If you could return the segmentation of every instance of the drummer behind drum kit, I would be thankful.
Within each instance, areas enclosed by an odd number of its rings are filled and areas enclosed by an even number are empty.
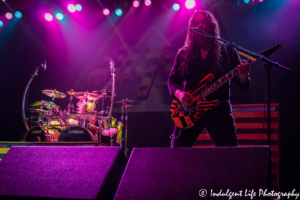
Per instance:
[[[116,142],[122,146],[122,129],[124,116],[123,115],[124,108],[126,112],[125,121],[126,119],[125,134],[125,154],[127,151],[127,122],[128,118],[127,113],[127,108],[135,103],[133,100],[128,100],[128,99],[116,102],[113,102],[114,92],[114,71],[113,62],[111,59],[110,66],[111,64],[112,84],[112,92],[104,90],[96,90],[92,92],[76,92],[72,89],[66,93],[70,96],[70,102],[64,111],[57,105],[54,102],[55,98],[65,98],[66,94],[55,89],[53,90],[42,90],[42,93],[52,98],[52,101],[39,101],[29,104],[33,108],[28,108],[27,111],[31,111],[32,115],[30,119],[31,123],[31,128],[29,129],[25,115],[23,103],[23,113],[25,125],[28,131],[26,133],[24,137],[24,141],[51,142],[73,142],[92,141],[101,143],[101,135],[110,137],[112,146],[114,143],[113,135],[117,134]],[[120,105],[122,108],[122,113],[121,122],[116,123],[116,119],[111,116],[112,106],[115,105]],[[111,98],[111,107],[107,106],[104,112],[104,103],[107,98]],[[23,97],[23,101],[32,78],[37,75],[38,68],[27,85]],[[97,111],[96,106],[98,100],[102,99],[102,103],[101,107],[101,111]],[[79,100],[76,104],[78,106],[76,110],[73,101],[73,97]]]

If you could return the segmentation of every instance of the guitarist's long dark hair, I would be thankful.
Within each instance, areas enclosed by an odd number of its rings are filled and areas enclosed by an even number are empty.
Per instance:
[[[195,40],[193,34],[193,30],[191,30],[191,27],[195,27],[198,23],[196,19],[199,14],[203,14],[204,18],[207,23],[209,30],[210,34],[214,35],[216,37],[220,38],[220,31],[217,20],[215,18],[211,12],[200,10],[196,10],[192,17],[190,18],[189,22],[188,31],[184,46],[178,50],[180,51],[178,52],[183,51],[182,55],[183,61],[179,69],[181,75],[183,75],[187,74],[189,69],[188,68],[189,62],[192,57],[194,53]],[[212,48],[214,59],[213,59],[216,65],[219,65],[222,56],[221,51],[221,45],[220,41],[216,40],[213,40]]]

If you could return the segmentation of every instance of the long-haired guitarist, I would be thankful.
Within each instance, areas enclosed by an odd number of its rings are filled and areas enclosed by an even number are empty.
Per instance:
[[[193,117],[198,120],[190,127],[188,126],[190,117],[179,114],[175,120],[180,124],[189,128],[180,128],[176,125],[173,133],[171,136],[171,147],[192,147],[199,134],[205,127],[209,133],[211,138],[216,146],[238,146],[237,140],[235,124],[231,109],[230,98],[230,81],[228,81],[209,95],[204,99],[197,99],[195,94],[205,88],[212,84],[231,70],[237,67],[238,71],[238,75],[231,80],[243,90],[246,90],[250,85],[250,77],[249,73],[250,69],[249,63],[241,59],[235,49],[224,45],[217,40],[200,35],[193,31],[190,27],[197,27],[216,37],[220,37],[220,32],[218,24],[212,13],[207,11],[197,10],[192,16],[189,21],[188,31],[184,45],[177,53],[173,67],[169,74],[168,85],[170,94],[191,116],[195,116],[195,111],[189,113],[189,109],[197,107],[197,112],[202,113],[200,119]],[[219,102],[217,107],[210,109],[205,106],[209,107],[209,101]]]

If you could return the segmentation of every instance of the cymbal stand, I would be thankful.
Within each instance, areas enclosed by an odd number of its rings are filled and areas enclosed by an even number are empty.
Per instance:
[[[123,105],[122,104],[122,114],[123,112],[123,106],[125,107],[126,116],[125,117],[125,147],[124,148],[125,156],[127,159],[127,154],[128,150],[127,145],[127,132],[128,134],[127,127],[128,115],[127,110],[128,106],[127,105]]]
[[[98,118],[98,124],[99,128],[98,137],[98,143],[101,143],[102,127],[102,119]]]
[[[68,109],[68,113],[70,114],[74,112],[74,105],[72,101],[73,99],[73,95],[70,95],[70,102],[67,107]],[[73,89],[71,89],[71,92],[73,92]]]
[[[34,77],[38,75],[38,71],[40,67],[43,67],[45,71],[46,69],[46,60],[45,63],[40,66],[37,67],[35,71],[31,76],[31,78],[28,82],[25,88],[22,99],[22,116],[24,124],[26,129],[29,130],[28,123],[27,125],[28,118],[26,118],[25,111],[25,98],[29,87]],[[24,138],[24,135],[23,136]]]
[[[87,116],[87,112],[88,102],[87,104],[88,96],[88,91],[86,91],[86,100],[85,109],[85,113]],[[86,127],[88,127],[88,123],[87,118],[87,117],[84,118],[85,126]]]

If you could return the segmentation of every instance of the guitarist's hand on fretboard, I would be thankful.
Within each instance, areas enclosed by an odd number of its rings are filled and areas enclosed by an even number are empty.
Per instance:
[[[248,80],[250,68],[250,64],[246,61],[244,60],[243,59],[241,64],[237,66],[239,74],[239,79],[240,77],[241,82],[246,82]]]
[[[178,89],[174,92],[174,96],[180,101],[182,105],[186,107],[190,107],[193,106],[195,99],[190,93],[181,91],[182,90]]]

